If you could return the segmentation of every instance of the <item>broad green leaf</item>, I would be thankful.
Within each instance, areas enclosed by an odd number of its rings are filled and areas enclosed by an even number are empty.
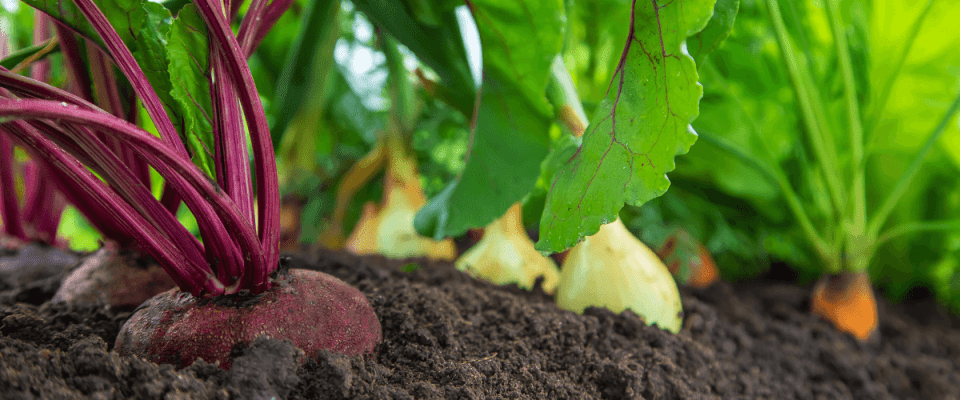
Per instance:
[[[721,43],[730,33],[733,28],[736,17],[739,7],[739,0],[717,0],[714,9],[713,15],[705,28],[701,31],[687,40],[687,47],[690,54],[694,59],[699,70],[708,55],[719,47]]]
[[[688,126],[698,114],[698,105],[702,91],[694,62],[684,49],[684,40],[703,29],[713,12],[714,0],[685,1],[675,0],[670,2],[635,2],[631,21],[632,28],[608,93],[595,112],[581,145],[553,180],[541,221],[539,250],[556,252],[568,248],[584,237],[596,233],[601,225],[615,220],[624,203],[640,205],[664,193],[670,185],[665,173],[674,170],[674,156],[686,153],[696,139],[696,133]]]
[[[473,108],[475,85],[468,66],[466,53],[454,10],[448,10],[440,13],[440,24],[435,26],[421,22],[404,3],[396,0],[358,0],[353,3],[375,25],[383,29],[412,51],[419,59],[435,71],[440,78],[443,93],[437,94],[447,97],[451,104],[460,111],[469,115]]]
[[[484,226],[501,216],[511,206],[532,190],[540,174],[540,164],[548,153],[551,110],[545,96],[552,61],[562,47],[563,5],[562,0],[530,0],[510,2],[482,0],[472,2],[483,49],[484,78],[475,129],[469,147],[466,165],[461,175],[421,210],[414,222],[420,234],[437,239],[461,234],[470,228]]]
[[[616,68],[629,25],[632,1],[628,0],[579,0],[570,2],[567,12],[568,22],[563,56],[565,64],[573,78],[579,96],[588,115],[600,100],[605,97],[607,88]]]
[[[866,138],[876,144],[873,150],[898,152],[912,154],[923,145],[926,136],[936,125],[960,88],[960,52],[955,51],[960,44],[960,35],[954,34],[950,28],[960,16],[960,10],[950,1],[937,0],[924,21],[899,75],[893,85],[883,111],[877,110],[881,89],[892,74],[902,51],[908,44],[904,39],[921,12],[923,3],[915,4],[898,0],[878,0],[873,2],[869,19],[871,28],[870,37],[870,62],[869,73],[871,88],[871,109],[873,118],[880,118],[876,123],[875,138]],[[951,123],[940,142],[956,165],[960,166],[960,126]]]
[[[540,164],[548,152],[549,141],[546,134],[550,120],[522,98],[522,94],[515,88],[496,80],[496,73],[485,73],[484,95],[477,119],[477,127],[468,150],[468,160],[462,173],[439,194],[430,200],[418,214],[414,222],[416,229],[423,235],[437,239],[461,234],[470,228],[484,226],[503,214],[510,205],[518,201],[533,188],[540,171]]]

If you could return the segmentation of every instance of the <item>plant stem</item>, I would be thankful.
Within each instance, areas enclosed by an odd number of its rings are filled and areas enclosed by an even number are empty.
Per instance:
[[[262,17],[263,21],[260,25],[259,29],[252,39],[251,44],[247,47],[248,51],[247,56],[249,57],[257,48],[269,31],[279,19],[290,7],[294,1],[292,0],[272,0],[265,10]],[[338,26],[335,22],[333,26]],[[338,7],[341,3],[337,3]],[[238,0],[237,3],[242,2]]]
[[[24,99],[20,100],[0,100],[0,117],[45,120],[58,120],[59,124],[73,124],[90,128],[121,140],[129,145],[167,180],[171,187],[183,196],[184,201],[198,219],[198,223],[205,219],[213,225],[214,235],[235,240],[245,267],[240,285],[232,289],[248,289],[257,294],[270,287],[267,280],[260,280],[257,272],[269,269],[265,264],[265,252],[255,234],[252,222],[242,218],[234,202],[212,183],[209,178],[187,159],[176,153],[167,142],[148,133],[127,122],[100,111],[87,110],[73,105],[64,106],[57,101]],[[72,164],[66,163],[68,168],[57,166],[62,171],[75,179]],[[199,214],[216,215],[223,224],[218,224],[216,218],[207,218]],[[119,200],[120,205],[110,202],[111,206],[130,206]],[[157,231],[148,225],[147,232]],[[168,251],[156,246],[157,251]],[[78,187],[86,193],[87,187]],[[178,247],[175,253],[183,255]],[[184,290],[191,291],[188,287],[181,286]],[[141,213],[136,215],[142,220]],[[182,267],[175,265],[170,268]]]
[[[838,212],[844,212],[844,201],[843,188],[838,177],[839,169],[836,160],[836,149],[827,141],[833,139],[826,136],[824,130],[827,126],[823,112],[822,105],[813,101],[815,87],[808,76],[801,71],[792,43],[782,18],[777,0],[767,0],[769,18],[774,28],[781,53],[793,86],[810,139],[821,165],[831,197]]]
[[[84,197],[97,199],[104,203],[111,204],[109,217],[117,222],[123,232],[135,238],[164,268],[181,288],[192,293],[223,293],[223,288],[201,264],[201,260],[190,259],[166,237],[149,224],[144,218],[88,170],[74,160],[59,147],[23,121],[14,121],[0,126],[4,127],[26,147],[31,149],[41,158],[62,172],[65,177],[79,183],[72,186],[82,191]]]
[[[828,244],[814,226],[799,197],[790,184],[784,171],[776,161],[768,163],[741,150],[733,144],[702,129],[698,129],[699,139],[726,151],[744,163],[756,169],[767,179],[772,183],[778,186],[785,198],[791,211],[800,224],[807,238],[827,265],[831,265],[833,260],[837,258],[836,252],[830,249],[837,247]],[[714,80],[722,86],[727,95],[736,102],[741,112],[747,121],[753,135],[757,137],[771,158],[773,157],[773,153],[757,122],[747,113],[739,96],[732,91],[729,85],[708,57],[703,67],[703,71],[714,75]]]
[[[851,200],[853,208],[852,213],[852,219],[849,223],[846,239],[847,243],[847,251],[851,254],[862,254],[861,246],[865,245],[863,234],[866,229],[866,208],[865,177],[863,165],[864,153],[863,133],[859,105],[856,94],[855,80],[851,63],[850,53],[836,0],[828,0],[826,9],[834,38],[834,42],[842,75],[844,90],[844,95],[847,105],[847,116],[850,133],[853,171]],[[871,257],[866,253],[863,257],[853,257],[848,259],[854,270],[863,270]]]
[[[568,128],[575,137],[582,137],[586,129],[588,119],[580,101],[573,83],[569,72],[566,67],[561,55],[557,55],[554,60],[551,66],[551,78],[548,85],[547,92],[548,98],[558,110],[557,114],[562,124]]]
[[[64,59],[64,67],[69,71],[69,75],[73,80],[73,86],[78,95],[89,102],[93,102],[92,85],[89,77],[90,75],[81,53],[81,45],[73,31],[63,25],[59,21],[53,20],[54,26]]]
[[[880,235],[873,245],[878,248],[882,244],[897,237],[909,234],[924,232],[939,231],[960,231],[960,220],[948,220],[944,221],[923,221],[906,223],[892,228]]]
[[[253,41],[261,30],[261,25],[264,21],[263,16],[269,2],[269,0],[251,0],[248,8],[246,14],[242,20],[236,36],[244,55],[248,55],[253,53],[254,45]],[[223,10],[225,20],[230,21],[234,20],[235,14],[230,10]],[[238,3],[242,3],[242,0],[232,0]]]
[[[46,49],[52,47],[50,42],[58,42],[57,38],[53,35],[53,18],[43,13],[34,13],[33,45],[40,45],[47,41]],[[48,81],[50,77],[50,60],[44,60],[31,63],[30,78],[41,81]]]
[[[279,259],[279,210],[280,204],[276,162],[271,138],[264,111],[245,56],[230,27],[221,11],[221,6],[215,0],[194,0],[197,9],[207,24],[211,45],[219,47],[227,74],[223,77],[231,80],[237,93],[247,124],[253,151],[254,166],[256,173],[258,216],[256,224],[266,263],[250,272],[252,282],[265,285],[254,290],[266,290],[269,286],[269,274],[278,267]]]
[[[878,210],[876,215],[872,217],[868,224],[867,234],[869,238],[875,237],[899,200],[905,194],[908,187],[916,175],[934,145],[943,134],[955,113],[960,109],[960,92],[956,97],[937,126],[931,133],[923,147],[906,170],[901,176],[893,190],[891,190]]]
[[[6,233],[19,239],[25,240],[26,236],[23,228],[19,204],[15,188],[14,168],[15,162],[13,147],[12,142],[0,125],[0,220],[2,220],[2,228]]]
[[[251,221],[255,221],[254,200],[249,164],[249,153],[244,135],[236,133],[243,132],[242,115],[233,85],[229,80],[220,49],[211,48],[211,67],[214,78],[211,89],[212,94],[214,146],[217,181],[238,206],[243,216]]]
[[[158,131],[163,138],[170,143],[176,151],[186,157],[188,153],[161,101],[132,54],[104,14],[92,0],[75,0],[75,4],[103,41],[117,66],[124,74],[139,97]]]

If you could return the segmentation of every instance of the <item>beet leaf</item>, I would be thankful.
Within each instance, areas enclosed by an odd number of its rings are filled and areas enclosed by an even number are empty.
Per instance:
[[[703,29],[713,12],[714,0],[690,1],[634,1],[629,34],[615,75],[606,96],[594,113],[581,144],[577,148],[567,147],[554,150],[569,155],[559,158],[568,160],[552,181],[541,222],[538,248],[545,251],[560,251],[571,246],[584,237],[596,233],[600,225],[615,220],[624,203],[640,205],[664,193],[670,185],[665,173],[674,169],[674,156],[686,153],[697,137],[689,125],[698,114],[698,104],[702,93],[695,64],[685,49],[685,39]]]

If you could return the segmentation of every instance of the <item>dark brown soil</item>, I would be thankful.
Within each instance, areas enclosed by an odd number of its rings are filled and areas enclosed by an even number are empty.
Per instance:
[[[619,315],[600,309],[590,309],[582,316],[558,309],[545,294],[480,283],[442,263],[424,263],[417,269],[406,263],[325,251],[291,257],[291,266],[316,269],[332,274],[359,288],[370,300],[381,320],[385,337],[377,354],[366,359],[326,353],[302,366],[297,365],[298,352],[287,343],[271,339],[259,340],[239,352],[231,372],[201,362],[180,371],[110,352],[119,328],[130,312],[93,305],[69,305],[49,303],[56,285],[25,286],[7,290],[0,298],[0,399],[252,398],[331,399],[784,399],[957,399],[960,394],[960,323],[928,299],[899,307],[880,301],[881,338],[864,345],[838,332],[806,311],[809,289],[770,279],[738,284],[721,283],[705,290],[681,290],[686,316],[683,331],[676,336],[646,325],[631,311]]]

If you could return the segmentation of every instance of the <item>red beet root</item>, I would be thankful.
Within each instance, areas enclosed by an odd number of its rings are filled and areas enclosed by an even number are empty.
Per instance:
[[[232,296],[213,299],[200,299],[176,289],[165,292],[149,300],[123,325],[116,341],[116,350],[122,355],[137,355],[157,363],[174,364],[178,369],[188,366],[198,359],[219,364],[221,368],[229,370],[232,365],[231,352],[236,345],[249,343],[261,335],[290,340],[310,358],[317,358],[321,349],[348,355],[367,354],[373,352],[381,337],[381,327],[373,309],[360,291],[329,275],[313,271],[292,269],[285,273],[281,272],[270,290],[258,296]]]
[[[116,245],[109,243],[88,257],[66,277],[54,297],[53,302],[84,302],[101,301],[113,307],[134,308],[150,298],[175,286],[174,281],[161,267],[152,261],[145,263],[136,253],[118,251]]]

